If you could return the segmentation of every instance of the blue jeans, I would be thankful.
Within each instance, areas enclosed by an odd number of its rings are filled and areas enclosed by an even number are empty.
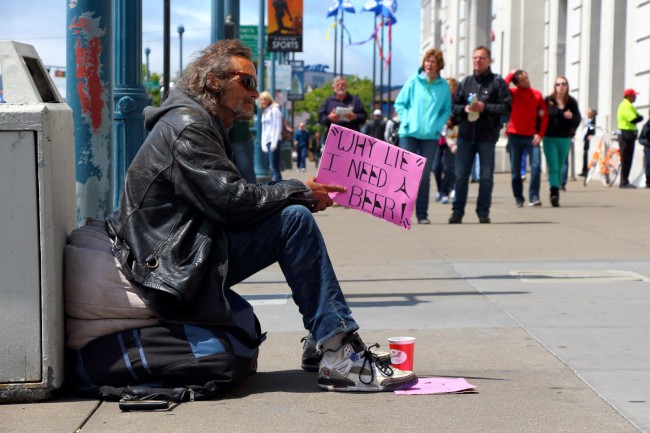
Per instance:
[[[428,217],[428,211],[430,187],[431,170],[438,145],[438,140],[422,140],[407,136],[399,138],[399,147],[419,155],[425,157],[426,161],[423,168],[422,177],[416,202],[415,211],[417,219],[424,219]]]
[[[305,144],[305,146],[299,146],[297,149],[297,164],[299,169],[305,169],[306,167],[306,163],[308,148]]]
[[[477,153],[474,159],[472,164],[471,175],[471,179],[474,183],[475,182],[480,180],[480,162],[478,153]]]
[[[278,142],[276,149],[272,151],[270,141],[266,145],[267,151],[268,149],[269,168],[271,172],[271,181],[281,181],[282,179],[280,166],[281,148],[282,142]]]
[[[448,196],[453,188],[455,179],[455,154],[451,152],[449,146],[445,144],[444,146],[437,146],[436,154],[432,168],[436,182],[438,192],[443,196]]]
[[[278,262],[292,292],[293,299],[302,315],[304,327],[313,335],[319,346],[337,334],[355,332],[359,327],[352,317],[333,268],[321,233],[311,213],[306,207],[299,205],[291,205],[261,221],[253,225],[238,229],[232,228],[225,230],[228,241],[228,270],[226,282],[227,287],[231,287],[272,264]]]
[[[469,180],[476,155],[479,155],[480,171],[480,176],[476,212],[480,216],[489,216],[493,187],[493,180],[495,161],[495,149],[496,143],[492,141],[470,141],[459,137],[457,141],[455,195],[452,208],[454,214],[464,215],[468,192]]]
[[[510,150],[511,180],[513,194],[517,202],[524,202],[522,179],[520,170],[523,150],[526,149],[529,155],[531,176],[529,188],[529,201],[532,202],[539,200],[539,196],[541,172],[541,157],[540,146],[533,146],[532,142],[533,136],[526,136],[510,134],[508,138],[508,146]]]
[[[254,152],[253,143],[250,141],[245,141],[243,142],[233,142],[232,146],[234,158],[234,162],[242,177],[249,183],[256,184],[256,177],[254,169]]]

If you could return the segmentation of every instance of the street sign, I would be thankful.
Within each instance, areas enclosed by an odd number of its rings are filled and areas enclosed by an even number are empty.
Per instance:
[[[256,63],[259,55],[258,50],[258,34],[259,34],[257,25],[241,25],[240,28],[240,39],[244,45],[250,48],[253,54],[253,59]],[[270,56],[268,51],[266,51],[264,57],[265,60],[270,60]],[[265,26],[265,39],[266,37],[267,28]]]
[[[288,93],[287,98],[292,101],[299,100],[304,100],[304,61],[300,60],[296,61],[290,61],[291,69],[291,86]]]

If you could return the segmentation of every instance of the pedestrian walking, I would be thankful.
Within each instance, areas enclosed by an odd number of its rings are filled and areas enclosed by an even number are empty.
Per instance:
[[[522,154],[525,148],[529,156],[530,175],[529,192],[529,206],[543,206],[540,197],[541,169],[541,152],[540,145],[545,134],[548,122],[548,113],[545,101],[540,91],[531,87],[528,73],[520,68],[509,73],[505,79],[506,83],[515,85],[509,88],[512,96],[512,109],[507,128],[508,140],[508,146],[510,153],[512,188],[517,207],[524,207],[523,187],[520,168]]]
[[[555,80],[554,91],[544,99],[548,110],[548,125],[543,141],[543,148],[548,170],[548,178],[550,189],[550,201],[553,207],[559,207],[562,167],[568,156],[572,139],[581,120],[581,116],[577,101],[569,93],[569,87],[568,78],[559,75]]]
[[[462,80],[455,94],[453,104],[453,115],[459,123],[456,158],[456,167],[455,194],[449,224],[462,223],[467,200],[469,181],[475,156],[479,155],[480,175],[476,212],[480,223],[491,223],[490,212],[492,198],[496,143],[499,137],[502,117],[510,115],[511,95],[503,79],[491,71],[491,52],[486,46],[479,46],[473,50],[473,73]]]
[[[399,147],[422,156],[426,158],[415,207],[416,216],[419,224],[430,224],[428,217],[428,211],[430,188],[431,169],[442,130],[451,114],[451,94],[448,83],[439,75],[445,64],[442,51],[436,48],[425,50],[419,70],[407,80],[397,97],[394,106],[400,120],[399,133]]]

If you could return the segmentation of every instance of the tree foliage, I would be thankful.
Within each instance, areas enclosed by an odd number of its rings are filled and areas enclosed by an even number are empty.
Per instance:
[[[306,128],[309,132],[323,131],[323,126],[318,123],[318,112],[326,98],[332,95],[332,81],[329,81],[321,87],[314,89],[310,92],[306,93],[303,101],[295,101],[294,106],[294,113],[306,113],[310,116],[307,121]],[[361,100],[366,111],[372,111],[372,81],[366,78],[360,79],[355,76],[346,76],[346,80],[349,93],[358,96]]]

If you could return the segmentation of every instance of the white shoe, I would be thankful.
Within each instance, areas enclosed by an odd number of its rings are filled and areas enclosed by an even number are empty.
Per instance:
[[[318,379],[319,388],[329,391],[354,392],[372,392],[391,391],[409,388],[417,382],[417,377],[413,372],[400,370],[392,367],[387,363],[380,361],[364,344],[356,332],[344,338],[342,347],[336,351],[327,350],[324,354],[319,366]]]

